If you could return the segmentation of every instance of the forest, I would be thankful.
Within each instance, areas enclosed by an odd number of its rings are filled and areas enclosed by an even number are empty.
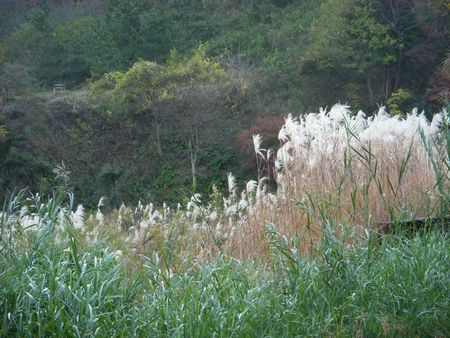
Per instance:
[[[380,106],[387,106],[392,114],[401,115],[417,106],[432,115],[446,105],[449,85],[449,6],[446,0],[399,1],[381,0],[265,0],[253,1],[213,0],[207,1],[45,0],[39,1],[3,0],[0,5],[0,65],[1,111],[0,192],[6,193],[29,186],[34,192],[48,192],[57,182],[53,170],[64,163],[65,170],[72,173],[67,183],[85,205],[93,207],[101,196],[108,195],[111,208],[125,201],[145,201],[174,202],[195,192],[207,192],[214,185],[224,188],[226,172],[231,171],[244,178],[251,178],[256,170],[256,161],[248,159],[252,153],[251,134],[262,134],[266,147],[276,148],[278,131],[288,113],[310,112],[339,102],[349,105],[353,111],[375,112]],[[65,95],[52,95],[55,83],[62,83],[66,89]]]
[[[0,337],[262,337],[450,337],[449,319],[450,224],[450,4],[448,0],[0,0],[0,204]]]

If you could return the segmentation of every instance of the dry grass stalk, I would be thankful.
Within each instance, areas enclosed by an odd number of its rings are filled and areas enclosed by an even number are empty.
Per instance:
[[[353,117],[346,106],[336,105],[328,112],[323,110],[318,114],[309,114],[297,120],[289,116],[279,135],[283,144],[278,153],[278,193],[276,199],[263,199],[254,206],[235,237],[233,251],[239,256],[255,257],[266,254],[267,245],[263,238],[267,224],[273,224],[284,236],[299,236],[299,246],[303,252],[309,252],[321,238],[324,227],[331,224],[354,224],[354,234],[357,238],[379,222],[395,219],[410,219],[438,214],[441,200],[449,192],[448,155],[440,133],[445,113],[436,115],[431,123],[427,122],[424,115],[414,111],[404,119],[389,117],[383,108],[370,120],[361,112]]]

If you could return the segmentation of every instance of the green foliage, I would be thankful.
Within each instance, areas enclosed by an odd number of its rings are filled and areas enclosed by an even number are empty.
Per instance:
[[[36,7],[31,10],[28,16],[28,21],[31,25],[35,29],[40,32],[47,32],[51,29],[49,25],[48,19],[48,15],[50,10],[49,5],[47,0],[44,0]]]
[[[74,78],[81,82],[88,75],[95,76],[99,76],[114,69],[121,69],[125,63],[120,51],[119,47],[103,19],[88,16],[59,25],[55,30],[56,38],[59,44],[64,51],[66,56],[63,64],[66,71],[65,78]]]
[[[132,149],[135,168],[124,168],[124,163],[116,163],[117,168],[122,168],[117,176],[116,183],[110,185],[109,189],[101,188],[112,194],[128,191],[127,196],[133,200],[141,197],[142,193],[166,201],[175,200],[189,183],[187,176],[190,169],[192,182],[206,190],[212,183],[225,177],[225,172],[236,165],[237,160],[232,155],[233,162],[227,165],[221,164],[219,171],[213,173],[214,167],[209,166],[211,162],[218,162],[223,155],[230,151],[231,141],[228,133],[234,133],[236,128],[233,118],[237,116],[241,118],[245,115],[245,103],[248,87],[245,80],[237,74],[232,78],[219,63],[212,60],[206,56],[203,47],[199,47],[190,58],[183,58],[173,49],[166,65],[144,60],[137,62],[128,71],[108,73],[100,79],[90,83],[88,91],[89,102],[95,111],[96,128],[104,128],[101,122],[111,124],[111,131],[124,148],[134,142],[140,142],[142,149],[135,153]],[[119,141],[119,134],[114,128],[119,128],[126,134],[120,137],[128,138],[130,134],[137,141]],[[75,135],[74,139],[83,139],[87,136],[96,139],[95,133],[90,132],[84,136]],[[130,177],[142,186],[129,187]],[[84,123],[80,120],[79,131],[83,133]],[[206,156],[210,162],[205,161]]]
[[[0,41],[0,65],[4,62],[6,53],[5,50],[4,46]]]
[[[9,132],[8,131],[4,125],[0,125],[0,144],[2,144],[6,142],[8,137]]]
[[[411,100],[412,96],[407,90],[400,88],[400,89],[393,93],[392,93],[391,97],[387,100],[387,105],[389,109],[390,114],[393,115],[404,115],[407,110],[405,106],[405,104],[406,104]]]
[[[136,113],[149,112],[160,104],[168,101],[175,100],[182,90],[188,88],[201,85],[208,85],[225,79],[225,73],[220,64],[207,59],[201,48],[196,50],[191,58],[173,61],[174,55],[166,67],[150,61],[141,61],[137,62],[127,71],[123,73],[119,72],[110,73],[103,76],[99,81],[93,82],[90,86],[90,91],[93,101],[98,102],[98,98],[107,105],[111,103],[110,108],[119,113]]]
[[[252,73],[257,79],[260,109],[291,111],[299,107],[306,109],[343,100],[354,102],[366,102],[370,109],[376,108],[376,103],[387,100],[391,93],[402,87],[408,89],[419,103],[428,83],[428,79],[445,55],[450,34],[447,3],[437,0],[396,2],[391,5],[381,0],[259,1],[165,1],[141,0],[130,3],[124,0],[111,0],[104,6],[96,7],[88,1],[66,10],[57,4],[44,3],[34,8],[16,10],[17,21],[12,20],[4,39],[9,61],[18,62],[33,70],[31,74],[47,85],[62,81],[76,86],[91,76],[97,79],[106,73],[125,70],[141,59],[150,60],[162,64],[167,61],[171,49],[176,48],[184,58],[201,44],[205,45],[206,54],[217,58],[226,63],[250,68]],[[349,89],[342,79],[347,76],[354,85]]]
[[[366,0],[328,0],[322,6],[312,26],[312,42],[308,57],[314,60],[318,71],[328,72],[332,74],[341,68],[347,69],[354,72],[357,77],[362,77],[362,81],[367,82],[367,89],[370,105],[375,104],[374,90],[372,86],[372,75],[382,67],[387,67],[396,61],[400,44],[386,24],[377,16],[376,5]],[[351,98],[354,94],[348,91],[345,96]]]
[[[392,92],[398,90],[404,80],[405,86],[412,92],[418,90],[422,91],[420,77],[428,77],[426,69],[434,63],[436,57],[434,53],[439,49],[443,52],[440,46],[443,36],[433,35],[430,30],[444,28],[445,24],[436,18],[440,16],[427,4],[408,1],[396,2],[390,5],[384,1],[350,0],[327,0],[322,6],[315,19],[311,29],[311,43],[308,49],[306,60],[311,60],[315,70],[321,73],[327,73],[338,79],[345,74],[354,82],[366,85],[365,95],[373,109],[376,103],[389,98]],[[352,96],[352,93],[344,90],[339,98]],[[433,50],[427,47],[430,39],[434,39]],[[421,72],[421,76],[411,74]],[[331,83],[327,88],[333,90]],[[411,69],[409,73],[405,68]]]
[[[103,234],[91,244],[69,221],[71,204],[65,204],[62,196],[54,196],[45,201],[33,195],[27,198],[23,193],[8,200],[0,222],[0,336],[85,336],[178,336],[315,336],[447,336],[450,330],[448,319],[449,294],[448,279],[450,246],[446,235],[431,233],[409,238],[400,234],[386,237],[380,242],[370,235],[365,242],[349,246],[346,240],[351,233],[351,226],[338,231],[332,224],[313,258],[302,257],[292,241],[278,234],[274,228],[269,228],[268,235],[271,245],[271,263],[237,261],[225,256],[216,256],[201,264],[177,257],[178,249],[186,244],[177,242],[177,236],[171,234],[166,241],[156,230],[152,236],[160,242],[155,255],[136,257],[118,240]],[[40,232],[35,226],[23,232],[20,213],[25,204],[30,212],[45,218]]]
[[[118,312],[130,307],[139,290],[134,283],[127,284],[125,270],[117,265],[115,255],[104,247],[98,246],[82,249],[79,241],[71,230],[65,231],[61,242],[56,240],[57,227],[62,225],[58,219],[60,213],[66,213],[57,197],[40,205],[30,199],[29,208],[41,215],[46,212],[46,233],[27,236],[10,227],[6,222],[2,220],[2,265],[7,262],[14,264],[23,274],[19,276],[12,276],[13,270],[2,269],[2,282],[9,280],[16,290],[4,288],[0,291],[2,298],[1,304],[2,322],[0,335],[55,335],[100,334],[106,330],[98,328],[109,322],[109,329],[105,327],[107,332],[117,324]],[[27,280],[31,282],[27,287],[23,283]],[[71,323],[70,317],[78,319]],[[103,319],[95,318],[99,313]],[[117,297],[119,289],[122,295]],[[46,284],[46,289],[40,288]],[[16,212],[14,208],[10,211]]]
[[[33,72],[29,68],[14,64],[7,63],[2,66],[2,71],[0,74],[0,84],[2,95],[5,100],[11,99],[16,96],[23,96],[28,95],[32,92],[36,90],[37,86],[37,82],[35,78],[29,73]]]
[[[139,35],[142,41],[142,54],[146,57],[160,62],[164,61],[174,44],[174,40],[176,36],[176,32],[173,25],[173,19],[168,13],[161,11],[159,12],[153,11],[151,12],[144,12],[139,16],[140,30]]]

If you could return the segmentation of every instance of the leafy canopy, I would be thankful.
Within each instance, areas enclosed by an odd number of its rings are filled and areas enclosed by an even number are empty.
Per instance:
[[[380,22],[377,17],[375,8],[369,0],[329,0],[323,4],[312,26],[312,45],[310,51],[310,56],[318,61],[319,69],[325,70],[332,69],[340,64],[361,73],[376,65],[390,64],[396,60],[396,48],[398,48],[398,42],[391,34],[388,27]]]
[[[91,84],[90,89],[91,96],[96,100],[100,100],[109,107],[111,112],[142,113],[149,112],[157,105],[177,98],[177,95],[185,89],[197,86],[205,86],[225,80],[227,74],[220,65],[206,57],[203,49],[199,47],[190,59],[179,59],[177,55],[173,53],[167,65],[163,66],[151,61],[142,60],[137,62],[126,72],[115,72],[106,74],[103,78]]]

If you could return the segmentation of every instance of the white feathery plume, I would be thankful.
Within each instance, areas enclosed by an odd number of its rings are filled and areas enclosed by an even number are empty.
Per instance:
[[[104,196],[102,196],[99,201],[98,203],[97,210],[95,217],[96,220],[100,226],[103,226],[104,224],[104,216],[100,208],[105,205],[106,199],[106,197]]]
[[[135,241],[136,235],[136,228],[135,226],[131,226],[128,230],[128,235],[126,239],[125,238],[125,242],[129,243],[133,243]]]
[[[214,211],[209,215],[209,219],[212,221],[216,221],[218,219],[218,215],[216,211]]]
[[[25,217],[28,213],[28,207],[26,206],[24,206],[20,209],[19,218],[21,218]]]
[[[249,181],[248,181],[246,185],[246,189],[247,193],[255,192],[257,188],[258,184],[255,180],[251,180]]]
[[[254,134],[252,137],[252,139],[254,147],[255,154],[259,155],[264,158],[264,155],[261,151],[265,149],[261,149],[262,138],[261,135],[257,134]]]
[[[124,253],[120,250],[117,250],[113,252],[112,251],[111,256],[116,260],[120,260],[122,258],[123,254]]]
[[[238,204],[238,209],[241,210],[245,211],[249,206],[249,202],[247,200],[243,199],[241,199]]]
[[[117,230],[120,230],[118,231],[122,230],[123,219],[122,214],[119,213],[117,220]]]
[[[196,203],[201,203],[201,201],[202,195],[198,193],[194,194],[191,198],[191,202]]]
[[[287,142],[289,138],[289,135],[287,131],[286,124],[284,124],[281,128],[278,134],[278,139],[282,142]],[[289,118],[291,118],[291,115],[289,115]]]
[[[340,123],[344,122],[349,116],[349,108],[351,108],[347,105],[337,104],[335,104],[331,109],[327,116],[331,117],[329,118],[335,122]]]
[[[75,229],[84,229],[84,224],[85,216],[86,216],[84,208],[82,204],[79,204],[77,207],[76,211],[73,213],[72,218],[72,223]]]
[[[96,220],[100,226],[103,226],[104,222],[104,216],[100,209],[97,209],[97,211],[95,217]]]
[[[236,189],[236,181],[235,177],[232,173],[228,173],[228,177],[227,175],[228,181],[228,190],[230,194],[234,194]]]
[[[275,162],[275,167],[278,172],[277,179],[279,191],[284,191],[281,187],[285,170],[295,167],[297,163],[301,166],[305,164],[312,170],[325,160],[329,160],[331,165],[338,164],[343,158],[345,148],[349,146],[348,141],[353,142],[349,145],[356,148],[361,144],[372,142],[384,144],[387,149],[392,148],[388,145],[393,142],[398,145],[404,139],[408,145],[410,140],[415,142],[419,140],[419,129],[428,138],[438,133],[443,117],[439,114],[435,115],[431,124],[427,120],[424,113],[419,113],[416,108],[404,118],[397,116],[392,117],[387,114],[385,107],[380,107],[378,111],[373,117],[367,118],[363,112],[359,111],[356,116],[353,116],[348,106],[337,104],[332,107],[329,113],[321,107],[319,114],[307,114],[295,119],[290,114],[286,119],[284,124],[279,133],[279,138],[284,144],[279,148]]]
[[[256,198],[257,200],[261,199],[262,196],[266,193],[267,187],[266,182],[269,180],[268,177],[264,177],[259,180],[256,193]]]
[[[147,230],[151,224],[151,219],[142,219],[139,224],[139,228],[142,230]]]
[[[35,227],[39,225],[40,221],[40,217],[34,214],[30,214],[32,215],[27,215],[25,216],[20,219],[20,223],[23,229],[28,230],[36,230]]]
[[[445,108],[439,113],[434,115],[432,121],[430,125],[430,132],[433,134],[437,133],[442,126],[442,125],[444,122],[444,117],[450,118],[450,114],[448,114]],[[450,120],[447,121],[450,122]]]
[[[99,201],[98,204],[97,208],[99,209],[100,208],[104,206],[107,199],[106,196],[102,196]]]

